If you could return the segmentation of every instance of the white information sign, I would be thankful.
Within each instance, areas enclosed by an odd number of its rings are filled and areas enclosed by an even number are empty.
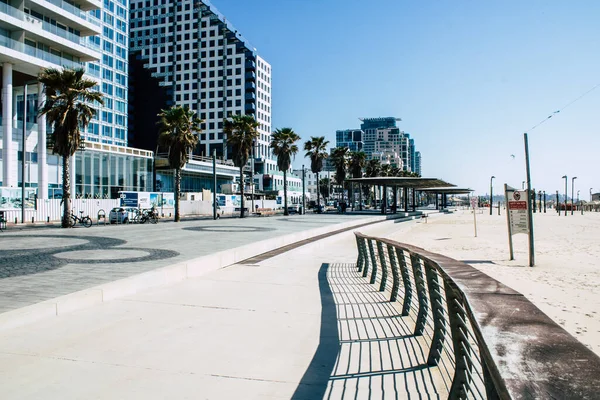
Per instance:
[[[527,191],[516,191],[507,191],[510,229],[511,234],[525,233],[525,234],[529,233],[528,216],[528,210]]]
[[[474,196],[470,198],[471,207],[474,209],[477,207],[478,201],[478,196]]]

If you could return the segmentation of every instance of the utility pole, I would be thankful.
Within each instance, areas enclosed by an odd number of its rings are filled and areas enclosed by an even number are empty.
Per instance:
[[[495,177],[496,176],[492,176],[490,180],[490,215],[492,215],[493,195],[493,180]]]
[[[213,219],[216,220],[217,218],[217,197],[216,199],[217,191],[217,185],[216,164],[216,149],[213,149],[212,161],[213,163]]]
[[[573,215],[574,201],[574,180],[578,178],[576,177],[572,177],[572,189],[571,206],[571,215]]]
[[[533,267],[535,262],[534,249],[534,234],[533,217],[530,204],[528,204],[529,241],[529,266]],[[526,166],[527,188],[527,196],[529,199],[529,193],[531,193],[531,182],[530,167],[529,154],[527,133],[524,133],[524,142],[525,150]]]
[[[25,190],[26,176],[25,172],[26,154],[26,141],[27,137],[26,133],[27,119],[27,83],[24,83],[24,90],[23,124],[22,137],[22,156],[21,171],[22,177],[21,184],[22,188],[21,193],[21,223],[25,223]],[[6,119],[10,116],[5,116]],[[44,144],[37,144],[40,145],[46,145]]]

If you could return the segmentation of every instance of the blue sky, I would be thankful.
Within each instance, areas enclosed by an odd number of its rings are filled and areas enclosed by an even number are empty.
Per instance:
[[[525,178],[523,132],[600,82],[600,1],[500,1],[306,0],[211,0],[215,5],[273,66],[273,128],[291,126],[305,141],[312,135],[323,135],[335,146],[335,129],[359,128],[359,117],[397,116],[403,119],[399,126],[413,137],[423,157],[423,176],[441,178],[463,187],[471,187],[480,195],[488,194],[490,177],[495,174],[494,192],[499,193],[504,182],[519,187]],[[588,199],[590,187],[600,192],[599,156],[600,146],[600,92],[598,88],[529,133],[533,187],[547,192],[564,191],[564,175],[569,176],[569,196],[572,176],[577,176],[576,185],[584,199]],[[293,165],[301,165],[304,160],[301,154]]]

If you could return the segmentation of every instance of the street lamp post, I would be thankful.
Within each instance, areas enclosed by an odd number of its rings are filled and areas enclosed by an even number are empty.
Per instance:
[[[493,197],[493,180],[495,177],[496,176],[491,176],[490,181],[490,215],[492,215],[492,211]]]
[[[573,177],[572,180],[572,193],[571,206],[572,204],[571,211],[571,215],[573,215],[574,199],[574,180],[578,178],[577,177]]]
[[[543,209],[544,211],[542,212],[546,213],[546,194],[544,189],[543,194]]]
[[[567,186],[567,179],[568,181],[567,175],[563,175],[565,176],[561,177],[565,179],[565,217],[567,214],[566,204],[567,202],[567,195],[568,191]]]
[[[590,188],[589,191],[590,199],[590,203],[592,200],[592,192],[593,188]]]

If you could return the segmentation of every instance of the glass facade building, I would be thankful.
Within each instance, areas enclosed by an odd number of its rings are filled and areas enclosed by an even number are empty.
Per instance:
[[[102,23],[102,35],[88,37],[88,44],[101,50],[102,57],[98,61],[88,62],[86,68],[87,73],[99,80],[99,84],[95,89],[103,93],[104,102],[102,106],[98,105],[96,115],[89,125],[85,136],[88,141],[127,146],[128,135],[127,131],[128,91],[128,60],[129,38],[128,32],[129,20],[129,6],[127,0],[104,0],[102,9],[93,10],[89,12]]]

